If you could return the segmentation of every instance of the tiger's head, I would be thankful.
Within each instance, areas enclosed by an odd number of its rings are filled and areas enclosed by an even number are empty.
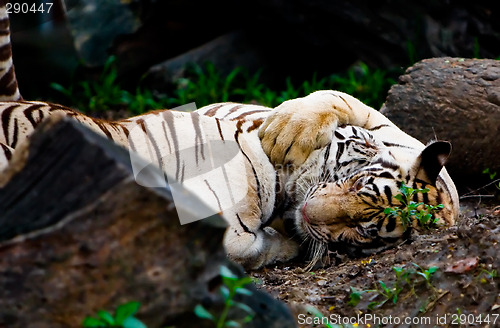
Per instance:
[[[339,247],[352,254],[370,254],[387,248],[408,238],[411,232],[412,226],[405,226],[400,218],[386,214],[385,209],[389,207],[393,208],[403,205],[393,197],[398,194],[403,183],[414,189],[428,189],[428,193],[416,193],[413,201],[436,206],[441,203],[445,207],[433,214],[440,225],[453,225],[458,214],[458,197],[453,183],[443,167],[451,151],[451,145],[447,142],[434,142],[422,149],[403,149],[379,142],[362,129],[349,127],[349,131],[338,129],[338,142],[311,159],[308,167],[297,180],[303,191],[295,209],[295,225],[300,235],[314,242],[316,256],[328,247]],[[320,179],[307,179],[313,170],[317,176],[318,170],[322,171]],[[413,228],[418,225],[414,219]]]

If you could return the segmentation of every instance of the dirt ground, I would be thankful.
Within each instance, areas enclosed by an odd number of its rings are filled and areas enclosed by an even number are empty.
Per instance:
[[[250,273],[257,281],[258,286],[289,305],[300,327],[500,327],[500,205],[499,199],[485,203],[476,197],[462,201],[460,218],[456,226],[443,230],[435,230],[419,235],[413,235],[412,240],[393,249],[368,257],[351,259],[330,254],[330,265],[305,272],[303,262],[277,266]]]

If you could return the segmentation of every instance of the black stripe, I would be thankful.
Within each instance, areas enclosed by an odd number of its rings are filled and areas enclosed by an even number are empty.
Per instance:
[[[393,199],[392,191],[390,187],[386,185],[384,188],[384,193],[387,198],[388,203],[391,207],[392,205],[392,197]]]
[[[150,132],[150,131],[146,125],[144,120],[140,120],[141,122],[141,127],[146,130],[145,131],[146,136],[144,136],[150,140],[155,152],[158,162],[159,167],[163,172],[163,159],[161,156],[161,151],[155,138],[155,134]]]
[[[113,140],[112,136],[105,123],[97,119],[93,119],[92,117],[92,120],[98,127],[106,136],[108,138],[112,140]]]
[[[386,230],[387,232],[391,232],[395,230],[396,226],[396,219],[398,219],[394,216],[390,216],[387,220],[388,220],[388,223],[386,225]]]
[[[423,203],[425,204],[429,204],[429,197],[428,193],[424,193],[422,194],[423,198]],[[421,187],[424,188],[424,186]]]
[[[12,153],[9,147],[8,147],[2,143],[0,143],[0,145],[2,148],[4,152],[7,159],[8,160],[10,160],[12,156]]]
[[[338,149],[337,147],[336,160],[337,164],[339,162],[340,158],[344,151],[345,145],[344,143],[337,143]]]
[[[245,105],[239,104],[237,104],[237,105],[231,108],[228,112],[223,118],[225,118],[233,113],[240,108],[241,108]]]
[[[373,162],[373,164],[381,164],[379,165],[385,168],[395,170],[395,171],[399,169],[399,167],[398,165],[385,160],[382,158],[379,159]]]
[[[376,175],[377,177],[391,179],[395,179],[393,175],[390,173],[386,171],[378,175]]]
[[[334,134],[336,138],[340,140],[344,140],[345,138],[344,136],[337,131],[335,131]]]
[[[33,112],[37,110],[46,105],[44,104],[32,104],[34,105],[30,106],[26,109],[23,112],[25,116],[32,125],[34,129],[42,119],[38,119],[37,122],[33,117]]]
[[[12,44],[8,43],[1,47],[0,48],[0,61],[6,61],[10,58],[11,58],[12,53],[11,49],[11,45]]]
[[[172,152],[171,146],[168,136],[166,128],[165,123],[166,122],[162,121],[162,126],[164,134],[165,139],[167,142],[167,143],[169,150],[169,154],[173,153]]]
[[[369,129],[367,130],[372,131],[378,130],[385,127],[390,127],[390,126],[386,124],[382,124],[377,126],[376,126]]]
[[[243,113],[236,117],[231,119],[232,120],[238,120],[243,119],[247,116],[251,115],[255,113],[266,112],[268,112],[268,110],[252,110],[254,111],[250,111]]]
[[[204,181],[207,186],[214,196],[215,197],[218,204],[218,206],[220,210],[221,213],[223,211],[221,205],[219,198],[216,193],[212,188],[206,179]]]
[[[357,194],[361,196],[369,197],[373,203],[377,203],[377,199],[376,197],[372,195],[367,192],[361,192]]]
[[[198,152],[198,147],[200,147],[200,152],[202,160],[205,160],[204,149],[204,147],[200,122],[199,114],[195,112],[191,112],[190,114],[193,125],[195,132],[195,161],[197,166],[199,165]]]
[[[358,137],[359,138],[358,132],[356,128],[352,127],[352,129],[354,136]]]
[[[17,118],[14,118],[14,124],[13,139],[11,147],[15,149],[16,146],[18,141],[19,127],[19,123]]]
[[[172,112],[168,111],[163,111],[163,115],[166,121],[169,128],[169,131],[172,138],[172,141],[174,145],[174,149],[176,160],[176,180],[179,181],[180,167],[179,147],[178,140],[176,134],[174,122],[174,118]]]
[[[216,120],[216,123],[220,137],[223,141],[225,141],[224,136],[223,136],[220,124],[220,120],[218,118],[214,119]]]
[[[259,207],[262,203],[261,188],[260,181],[255,168],[252,162],[249,157],[244,151],[241,146],[239,142],[239,136],[240,132],[237,130],[234,135],[234,138],[237,143],[239,148],[249,163],[252,169],[253,173],[256,183],[257,188],[257,192],[259,203],[258,201]]]
[[[3,110],[1,118],[2,122],[2,126],[5,139],[7,145],[10,146],[9,141],[8,128],[12,113],[16,108],[20,106],[19,104],[14,104],[10,106]]]
[[[415,192],[413,196],[413,199],[411,199],[415,202],[419,202],[418,195],[419,197],[419,193],[417,192]],[[417,189],[418,187],[416,182],[414,181],[412,185],[413,190],[414,189]]]
[[[331,143],[329,143],[326,147],[325,151],[324,160],[323,158],[324,162],[322,167],[322,171],[325,175],[328,169],[327,166],[328,159],[330,154],[331,147]]]
[[[361,220],[363,222],[368,222],[370,221],[381,214],[384,211],[381,209],[373,209],[373,213],[368,215],[369,216],[363,216]]]
[[[414,148],[409,146],[393,143],[383,141],[383,144],[387,147],[397,147],[401,148],[414,149]]]
[[[206,111],[204,115],[207,116],[211,117],[215,115],[218,109],[219,109],[223,106],[225,105],[223,104],[219,104],[221,105],[214,105],[214,107],[213,107],[207,111]]]
[[[120,126],[128,140],[129,136],[129,132],[130,133],[127,127],[126,127],[122,124],[117,124]]]
[[[181,176],[179,182],[182,184],[184,182],[185,170],[186,165],[184,159],[182,163]]]
[[[253,234],[255,236],[257,235],[249,229],[243,222],[241,219],[241,218],[237,212],[236,215],[236,216],[240,224],[245,232]]]

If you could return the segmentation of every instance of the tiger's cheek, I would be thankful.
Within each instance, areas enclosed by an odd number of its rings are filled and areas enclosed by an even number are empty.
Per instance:
[[[351,193],[345,191],[338,187],[331,184],[325,184],[318,188],[304,203],[302,210],[305,219],[309,220],[310,223],[315,224],[333,224],[347,221],[351,215],[350,213],[355,205],[355,201]]]

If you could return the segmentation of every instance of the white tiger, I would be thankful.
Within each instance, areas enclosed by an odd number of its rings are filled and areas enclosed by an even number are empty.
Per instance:
[[[0,79],[0,99],[9,100],[0,103],[0,168],[8,168],[8,161],[19,152],[15,150],[27,143],[35,128],[46,118],[55,114],[74,119],[156,165],[175,178],[174,183],[184,183],[196,195],[224,217],[229,224],[223,241],[229,257],[249,268],[256,268],[279,261],[286,261],[297,256],[300,242],[272,228],[273,221],[291,219],[302,239],[314,240],[316,254],[320,254],[330,243],[341,243],[366,252],[377,251],[407,237],[410,231],[397,220],[384,214],[385,207],[395,205],[393,197],[398,191],[400,183],[431,189],[419,199],[433,205],[444,204],[444,209],[436,214],[444,223],[453,224],[458,214],[458,197],[453,183],[442,167],[451,149],[447,142],[435,142],[426,147],[400,130],[381,114],[352,97],[338,91],[320,91],[305,97],[285,102],[273,110],[262,106],[227,103],[210,105],[195,112],[158,111],[119,121],[111,122],[89,117],[64,106],[35,101],[23,101],[18,91],[12,64],[6,7],[0,7],[0,53],[8,53],[7,58],[0,58],[0,67],[5,76]],[[217,151],[213,157],[206,155],[215,148],[235,155],[226,156],[227,163],[212,165],[216,174],[199,175],[195,172],[207,172],[208,159],[217,161]],[[198,184],[188,185],[190,180],[201,177]]]

